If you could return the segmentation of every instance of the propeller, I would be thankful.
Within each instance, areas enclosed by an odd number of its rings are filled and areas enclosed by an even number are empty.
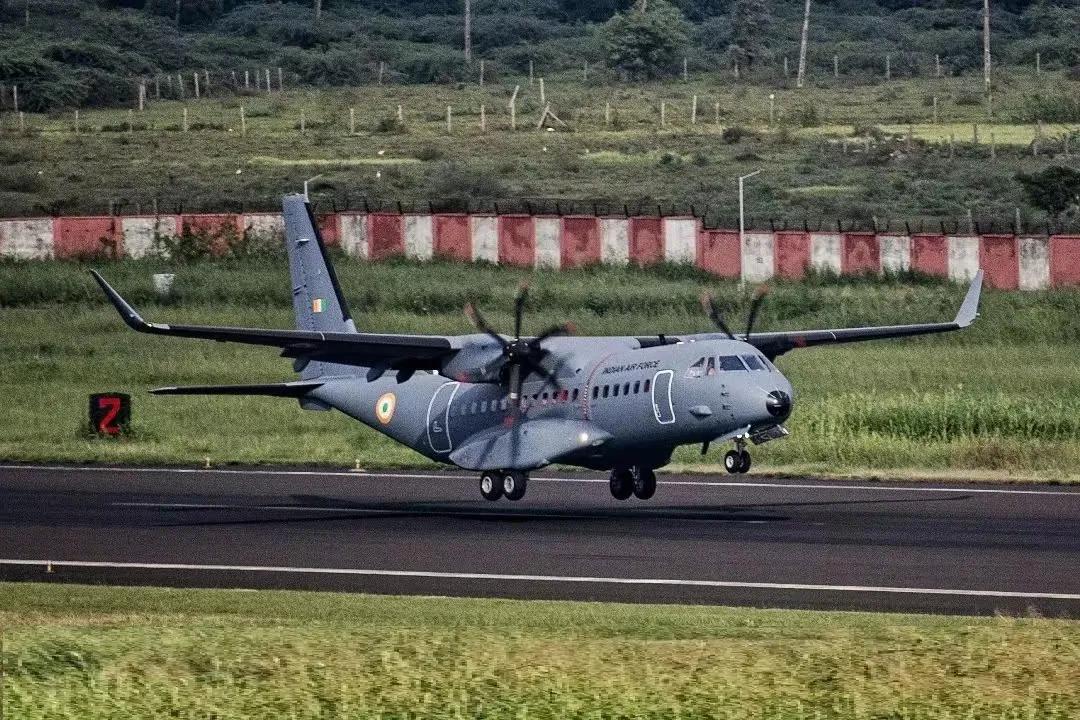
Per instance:
[[[720,310],[714,295],[710,292],[704,292],[701,298],[703,308],[708,316],[718,328],[732,340],[737,339],[725,321]],[[744,340],[749,342],[755,322],[769,290],[767,286],[761,285],[755,291],[748,315]]]
[[[569,323],[550,326],[533,338],[522,338],[521,333],[528,296],[528,285],[523,283],[519,288],[514,303],[514,337],[509,341],[493,329],[472,302],[465,306],[465,313],[477,329],[494,339],[502,348],[505,369],[514,420],[520,415],[522,396],[521,392],[524,379],[531,373],[539,376],[560,390],[561,386],[555,374],[541,364],[551,352],[543,347],[543,342],[553,337],[569,335],[575,332],[574,326]]]

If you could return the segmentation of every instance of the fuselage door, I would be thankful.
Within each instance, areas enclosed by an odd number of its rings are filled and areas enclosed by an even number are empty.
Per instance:
[[[433,451],[439,453],[449,453],[452,449],[452,443],[449,426],[450,408],[452,400],[461,383],[456,382],[448,382],[437,389],[430,402],[427,414],[427,435],[429,444]]]
[[[672,387],[674,370],[662,370],[655,374],[652,385],[652,399],[654,414],[658,424],[670,424],[675,422],[675,416],[672,401]]]

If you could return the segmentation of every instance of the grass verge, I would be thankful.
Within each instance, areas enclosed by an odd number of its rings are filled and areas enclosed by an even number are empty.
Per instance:
[[[401,466],[426,465],[420,456],[338,414],[301,412],[292,401],[264,398],[151,398],[145,390],[161,385],[262,382],[293,378],[289,365],[267,349],[143,336],[127,330],[78,263],[0,263],[0,390],[8,400],[8,422],[0,426],[0,456],[9,460],[196,464],[208,456],[215,462]],[[755,449],[755,468],[771,471],[830,473],[923,471],[1007,478],[1075,479],[1080,472],[1080,359],[1075,352],[1080,293],[1069,291],[1031,293],[987,291],[979,323],[965,332],[941,337],[794,351],[778,361],[798,394],[789,438]],[[713,290],[736,325],[744,317],[752,290],[681,267],[598,269],[537,273],[512,268],[434,263],[371,264],[342,259],[337,268],[360,327],[370,331],[433,333],[471,332],[460,307],[473,297],[498,327],[509,327],[513,291],[524,276],[532,280],[534,300],[527,327],[574,320],[582,334],[651,334],[709,330],[697,301],[704,289]],[[279,327],[293,326],[285,259],[170,264],[162,260],[116,263],[105,268],[108,278],[153,321]],[[761,329],[807,328],[923,321],[952,317],[964,291],[958,285],[921,278],[850,279],[814,277],[803,283],[778,283],[761,319]],[[89,438],[83,430],[87,394],[109,390],[133,393],[133,435],[120,441]],[[165,302],[153,298],[150,274],[176,270],[175,297]],[[703,458],[689,447],[674,458],[680,466],[708,471],[718,454]]]
[[[0,622],[4,627],[5,708],[17,718],[186,717],[456,717],[665,718],[686,717],[802,719],[1072,718],[1080,711],[1080,623],[1039,619],[948,617],[617,604],[392,597],[274,591],[258,592],[0,584]]]

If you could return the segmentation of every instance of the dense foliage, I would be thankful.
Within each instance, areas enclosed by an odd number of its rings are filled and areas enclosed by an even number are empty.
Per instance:
[[[247,0],[0,0],[0,83],[20,85],[25,110],[130,103],[135,93],[134,77],[208,68],[216,72],[278,66],[310,83],[334,85],[372,82],[382,62],[386,82],[453,82],[472,75],[462,57],[462,0],[321,0],[322,14],[317,19],[313,0],[268,3]],[[664,13],[648,12],[651,18],[667,17],[667,32],[649,40],[644,28],[623,28],[637,39],[613,51],[612,34],[599,31],[609,22],[634,25],[636,6],[628,0],[474,0],[474,52],[487,61],[490,71],[525,72],[531,60],[547,73],[606,61],[639,74],[677,73],[685,56],[696,70],[740,66],[741,72],[774,78],[781,58],[796,55],[803,4],[796,0],[674,0]],[[880,76],[889,52],[894,76],[929,74],[938,54],[949,74],[981,67],[979,0],[875,0],[820,0],[814,4],[809,63],[821,75],[831,74],[835,54],[845,76]],[[995,0],[993,22],[996,63],[1033,65],[1038,52],[1045,69],[1080,66],[1080,10],[1072,0]],[[678,35],[682,15],[693,27],[685,44]]]

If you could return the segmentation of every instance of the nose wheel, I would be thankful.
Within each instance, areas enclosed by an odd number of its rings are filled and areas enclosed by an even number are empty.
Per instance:
[[[751,467],[751,457],[748,451],[744,448],[728,451],[724,457],[724,466],[727,472],[734,474],[742,474],[749,471]]]
[[[523,499],[527,489],[528,477],[526,473],[517,470],[505,472],[495,471],[485,471],[480,477],[480,488],[481,494],[487,501],[495,501],[503,497],[513,501]]]

